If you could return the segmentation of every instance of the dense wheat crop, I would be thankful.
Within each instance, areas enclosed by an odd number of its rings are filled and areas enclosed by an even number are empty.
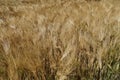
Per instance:
[[[120,78],[120,0],[0,0],[0,80],[119,80]]]

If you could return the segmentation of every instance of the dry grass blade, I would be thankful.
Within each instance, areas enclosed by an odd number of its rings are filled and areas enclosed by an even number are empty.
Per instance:
[[[0,0],[0,80],[89,80],[120,80],[120,4],[120,0],[108,0],[110,1],[102,0],[46,0]]]

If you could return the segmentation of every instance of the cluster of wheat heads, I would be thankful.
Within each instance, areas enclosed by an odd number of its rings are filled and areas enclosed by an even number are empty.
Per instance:
[[[82,0],[75,0],[77,1],[72,0],[58,1],[54,2],[54,0],[47,1],[43,1],[38,4],[17,3],[18,5],[13,4],[11,5],[6,4],[0,6],[0,80],[119,80],[120,78],[120,20],[120,8],[112,4],[107,1],[102,1],[96,2],[94,1],[90,2]]]

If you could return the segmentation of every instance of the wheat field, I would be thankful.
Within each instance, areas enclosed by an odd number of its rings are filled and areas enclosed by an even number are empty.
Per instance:
[[[0,0],[0,80],[120,80],[120,0]]]

